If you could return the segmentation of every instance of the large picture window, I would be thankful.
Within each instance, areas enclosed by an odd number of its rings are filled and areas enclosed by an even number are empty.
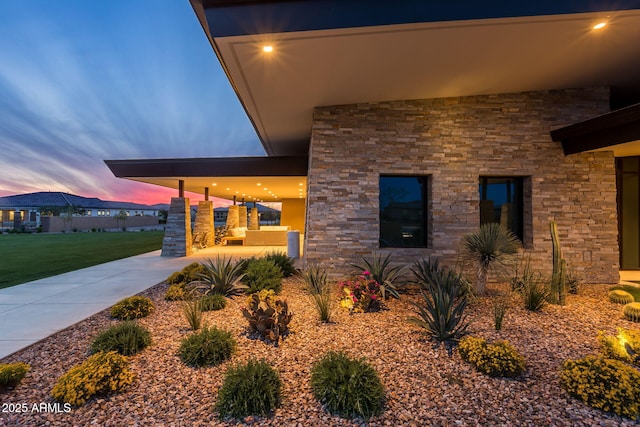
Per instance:
[[[524,215],[523,210],[524,202],[523,198],[524,188],[524,177],[480,177],[479,187],[480,195],[480,224],[491,223],[499,223],[514,233],[520,240],[524,242]]]
[[[380,214],[380,247],[427,247],[428,183],[428,176],[380,176],[379,188],[380,192],[379,198]]]

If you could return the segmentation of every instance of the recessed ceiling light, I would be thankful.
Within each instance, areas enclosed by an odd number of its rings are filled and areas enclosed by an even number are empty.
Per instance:
[[[607,24],[607,23],[603,21],[604,22],[600,22],[593,26],[593,28],[594,30],[598,30],[604,28]]]
[[[264,45],[262,49],[264,53],[269,53],[273,51],[273,46],[269,45]]]
[[[212,186],[217,186],[217,183],[212,183]]]
[[[230,187],[229,189],[228,187],[224,190],[229,191],[230,191]]]
[[[262,185],[259,181],[257,184],[257,186],[261,186]]]

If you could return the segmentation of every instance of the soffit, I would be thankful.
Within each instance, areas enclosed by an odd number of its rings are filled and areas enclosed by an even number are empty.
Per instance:
[[[640,11],[627,11],[441,22],[235,36],[213,38],[214,46],[228,76],[256,129],[269,156],[307,154],[314,107],[380,101],[435,98],[607,85],[630,87],[638,85],[637,71],[640,67]],[[598,32],[591,29],[593,25],[603,19],[608,21],[608,26]],[[273,45],[273,52],[266,54],[261,49],[266,44]]]

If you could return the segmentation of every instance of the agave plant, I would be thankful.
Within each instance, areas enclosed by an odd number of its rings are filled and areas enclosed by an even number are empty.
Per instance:
[[[381,293],[383,301],[387,298],[386,294],[388,293],[395,298],[400,299],[396,284],[403,271],[403,266],[391,266],[391,255],[389,252],[383,260],[381,254],[374,254],[373,258],[370,262],[367,258],[362,258],[362,264],[351,264],[351,266],[357,269],[361,272],[368,272],[371,279],[375,280],[380,286]]]
[[[205,294],[218,294],[226,296],[230,296],[241,293],[249,287],[241,282],[245,275],[242,271],[243,267],[243,261],[233,263],[231,258],[217,256],[215,261],[209,259],[203,263],[206,272],[199,274],[200,280],[197,287],[203,290]]]
[[[510,255],[516,254],[521,246],[521,244],[517,237],[511,232],[497,223],[487,223],[482,225],[478,231],[465,235],[462,239],[463,255],[466,260],[475,264],[476,270],[476,293],[481,294],[485,294],[488,275],[490,271],[504,266]]]
[[[420,286],[423,299],[423,304],[412,302],[416,309],[417,316],[408,317],[409,322],[425,329],[438,341],[444,341],[458,338],[466,333],[469,323],[464,313],[467,303],[464,280],[461,275],[451,270],[440,268],[437,261],[431,262],[429,258],[415,263],[414,267],[410,269]]]

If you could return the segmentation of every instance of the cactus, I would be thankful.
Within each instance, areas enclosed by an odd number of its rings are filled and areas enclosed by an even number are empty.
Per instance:
[[[636,322],[640,322],[640,302],[631,302],[633,303],[626,304],[623,308],[623,313],[626,319],[630,321]]]
[[[549,298],[549,302],[556,304],[564,305],[566,298],[566,288],[565,284],[566,280],[566,262],[562,255],[557,229],[556,221],[550,221],[550,229],[552,240],[553,250],[552,254],[553,258],[553,270],[551,284],[551,292]]]
[[[630,293],[623,290],[616,289],[609,292],[608,296],[610,301],[610,302],[620,304],[626,304],[634,302],[634,297]]]
[[[288,326],[294,314],[288,310],[288,305],[286,301],[276,299],[275,294],[272,290],[264,290],[248,297],[247,301],[248,307],[242,309],[243,316],[247,319],[252,330],[257,331],[265,337],[277,343],[282,335],[286,334],[289,330]]]

